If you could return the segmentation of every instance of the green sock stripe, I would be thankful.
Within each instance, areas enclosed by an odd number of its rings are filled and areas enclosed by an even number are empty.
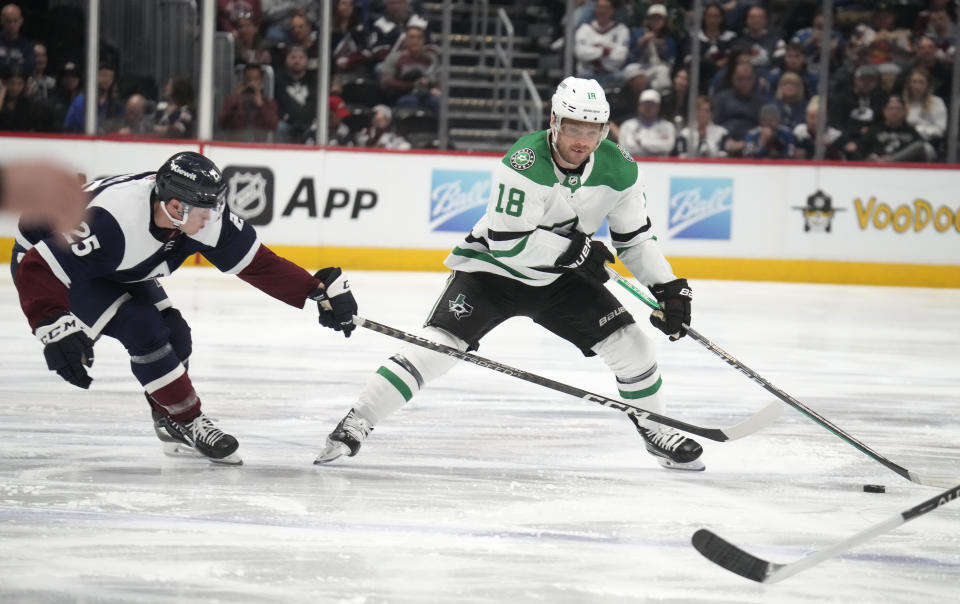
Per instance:
[[[627,399],[636,399],[651,396],[659,390],[662,384],[662,377],[658,377],[657,381],[651,387],[636,391],[627,391],[620,389],[618,389],[622,398]]]
[[[375,372],[386,379],[397,389],[407,403],[412,398],[413,394],[405,382],[395,374],[385,367],[383,365]]]

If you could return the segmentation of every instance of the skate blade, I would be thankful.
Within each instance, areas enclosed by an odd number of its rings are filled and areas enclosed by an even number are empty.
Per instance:
[[[168,442],[162,442],[164,454],[171,457],[180,457],[203,458],[204,456],[193,448],[183,443],[166,441]]]
[[[314,465],[322,465],[333,461],[345,455],[349,455],[350,449],[345,444],[328,440],[324,449],[317,457],[314,461]]]
[[[243,460],[237,453],[233,453],[223,458],[216,458],[208,457],[209,461],[216,464],[238,466],[243,465]]]
[[[662,467],[672,470],[691,471],[705,471],[705,464],[699,460],[683,463],[673,461],[669,459],[660,457],[656,457],[657,460]]]
[[[164,454],[171,457],[201,459],[206,459],[213,463],[224,465],[242,465],[244,460],[236,453],[231,454],[223,458],[217,459],[203,455],[195,449],[183,443],[175,442],[165,442],[163,445]]]

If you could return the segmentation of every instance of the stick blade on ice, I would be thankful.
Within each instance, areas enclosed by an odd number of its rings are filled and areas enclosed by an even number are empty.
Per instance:
[[[756,582],[762,583],[767,582],[771,575],[780,565],[772,564],[749,553],[730,543],[709,530],[705,529],[698,529],[692,537],[692,544],[697,551],[709,560],[729,571]]]

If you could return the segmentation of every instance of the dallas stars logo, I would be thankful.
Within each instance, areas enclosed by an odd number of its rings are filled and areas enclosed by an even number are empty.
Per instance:
[[[514,152],[511,156],[509,161],[511,166],[515,169],[520,171],[528,169],[535,163],[536,157],[535,153],[532,148],[527,147]]]
[[[471,315],[473,310],[473,306],[466,303],[466,298],[464,294],[459,293],[455,300],[448,300],[449,309],[454,315],[457,320]]]

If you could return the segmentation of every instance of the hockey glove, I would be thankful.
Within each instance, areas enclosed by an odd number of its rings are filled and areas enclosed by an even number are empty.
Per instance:
[[[349,282],[343,275],[340,267],[329,267],[318,271],[313,275],[324,284],[324,288],[318,288],[308,294],[309,298],[318,302],[319,320],[321,325],[344,333],[345,337],[349,337],[355,328],[353,317],[356,313],[358,306],[351,291]]]
[[[608,280],[609,276],[604,265],[609,262],[615,262],[612,254],[602,242],[593,240],[584,233],[579,231],[574,233],[570,246],[557,258],[556,265],[562,268],[580,271],[587,277],[602,284]]]
[[[56,372],[66,381],[81,388],[88,389],[92,381],[84,367],[92,367],[94,359],[93,341],[82,331],[79,320],[71,314],[63,314],[36,328],[33,332],[44,345],[44,354],[49,369]]]
[[[660,304],[663,310],[654,310],[650,317],[650,321],[653,326],[662,331],[675,341],[686,335],[687,331],[684,326],[689,326],[691,321],[691,312],[692,290],[689,286],[686,279],[681,278],[662,284],[655,284],[650,289]]]

